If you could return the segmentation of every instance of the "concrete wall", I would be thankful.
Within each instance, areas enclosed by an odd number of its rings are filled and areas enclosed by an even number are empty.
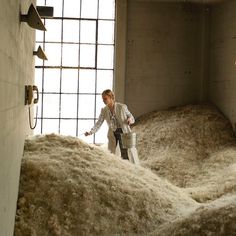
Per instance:
[[[209,99],[218,106],[223,113],[230,119],[232,123],[234,128],[236,124],[236,10],[236,1],[232,0],[233,1],[227,1],[224,3],[213,6],[211,10],[211,32],[210,45],[211,49],[210,56],[210,77],[209,84]]]
[[[0,101],[0,185],[0,236],[8,236],[13,235],[17,196],[18,196],[18,187],[21,161],[25,137],[30,132],[28,118],[28,110],[24,103],[24,88],[25,84],[32,84],[34,69],[34,59],[32,55],[34,48],[35,31],[25,23],[19,23],[19,15],[20,9],[26,14],[30,3],[28,0],[23,1],[17,0],[1,0],[0,15]]]
[[[179,3],[145,2],[132,0],[128,2],[127,19],[126,72],[125,95],[125,100],[132,112],[137,116],[153,110],[197,102],[206,98],[204,85],[205,69],[208,66],[204,56],[207,52],[205,45],[207,36],[206,28],[207,24],[208,11],[200,4]]]
[[[114,77],[114,81],[113,85],[114,85],[113,91],[114,91],[116,96],[116,100],[121,102],[125,102],[125,90],[126,68],[126,51],[127,29],[127,0],[120,0],[116,1],[116,15],[115,34],[116,38],[115,39],[115,55],[114,70],[115,68]]]

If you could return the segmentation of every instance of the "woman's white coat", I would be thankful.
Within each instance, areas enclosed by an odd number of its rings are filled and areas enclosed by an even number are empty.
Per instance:
[[[131,132],[131,129],[127,122],[127,118],[131,118],[131,123],[135,123],[135,119],[130,112],[131,117],[127,117],[126,110],[127,112],[127,107],[126,105],[121,103],[115,102],[115,108],[114,112],[117,120],[120,125],[123,132],[123,133],[127,133]],[[116,142],[114,134],[112,129],[111,128],[111,118],[110,111],[108,106],[105,106],[101,111],[102,116],[107,123],[109,128],[108,131],[108,148],[112,153],[117,154],[116,151]],[[130,162],[137,164],[139,164],[139,161],[137,152],[136,147],[131,147],[133,148],[128,148],[128,155]],[[99,129],[101,125],[98,125],[100,126],[92,128],[93,132],[95,132]],[[102,123],[101,120],[100,123]],[[93,130],[94,129],[95,128],[96,130]]]

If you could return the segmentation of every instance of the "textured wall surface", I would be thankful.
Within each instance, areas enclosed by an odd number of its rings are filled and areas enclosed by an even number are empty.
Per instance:
[[[2,0],[0,10],[0,36],[1,40],[0,47],[0,131],[0,200],[0,236],[8,236],[13,235],[16,205],[18,193],[18,188],[21,160],[23,153],[24,141],[27,134],[31,132],[29,128],[28,115],[28,109],[24,104],[25,84],[32,84],[34,73],[34,59],[32,55],[34,48],[35,30],[31,28],[25,23],[20,23],[19,19],[20,11],[27,13],[30,1]]]
[[[236,1],[227,1],[223,4],[217,5],[212,8],[211,13],[211,26],[210,24],[211,31],[210,48],[211,46],[210,61],[210,69],[209,92],[209,96],[210,100],[218,106],[221,110],[231,121],[235,130],[236,126],[236,108],[235,104],[236,98],[236,91],[235,93],[236,85],[236,16],[235,12],[236,6]]]
[[[136,116],[140,115],[153,110],[195,102],[204,99],[201,90],[202,82],[204,78],[202,59],[205,50],[203,50],[205,41],[205,19],[208,12],[200,5],[181,3],[139,2],[139,1],[128,1],[128,8],[127,43],[126,86],[125,99]]]

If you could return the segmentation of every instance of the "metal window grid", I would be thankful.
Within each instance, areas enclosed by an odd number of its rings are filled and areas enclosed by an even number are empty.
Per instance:
[[[57,131],[60,135],[61,131],[61,120],[76,120],[76,127],[75,136],[79,136],[79,121],[84,120],[92,120],[94,124],[97,120],[97,112],[96,108],[97,100],[97,95],[102,95],[97,90],[97,74],[98,70],[103,71],[112,71],[112,79],[114,75],[114,68],[98,68],[98,62],[97,64],[98,56],[98,45],[109,45],[113,46],[113,52],[114,50],[114,41],[112,44],[104,43],[98,43],[98,24],[99,20],[108,21],[113,21],[115,24],[115,19],[101,19],[97,18],[95,19],[85,18],[77,17],[79,18],[71,17],[64,17],[64,2],[67,0],[62,0],[62,17],[54,17],[50,19],[45,19],[45,24],[52,19],[55,20],[61,21],[61,37],[60,41],[51,41],[49,42],[45,40],[45,36],[48,32],[43,32],[43,40],[41,41],[36,39],[36,43],[44,45],[43,46],[44,51],[46,43],[55,44],[61,44],[60,52],[61,56],[60,61],[60,65],[46,65],[45,61],[40,65],[35,66],[36,69],[41,69],[42,71],[41,76],[42,90],[39,92],[41,100],[40,114],[42,114],[36,118],[40,121],[37,122],[40,123],[40,133],[43,134],[44,123],[47,120],[58,120],[58,129]],[[77,70],[77,92],[75,93],[62,92],[62,70],[66,69],[73,69]],[[60,69],[60,87],[58,92],[45,92],[44,81],[46,68],[51,70],[56,69]],[[79,82],[80,77],[79,70],[95,70],[95,79],[94,92],[82,93],[79,90],[80,83]],[[63,39],[63,21],[68,20],[78,21],[79,31],[79,35],[78,42],[65,42]],[[76,117],[61,117],[62,103],[61,99],[63,95],[76,95],[77,98]],[[90,95],[94,96],[94,117],[79,117],[79,100],[81,95]],[[65,44],[78,45],[78,66],[67,66],[63,65],[63,48]],[[44,116],[44,96],[48,94],[59,96],[58,117],[48,117]],[[88,67],[80,66],[80,53],[81,45],[95,45],[95,56],[94,67]],[[96,27],[95,30],[96,39],[95,40],[95,44],[91,43],[81,42],[80,38],[81,34],[81,21],[90,21],[95,22]],[[96,143],[96,134],[93,137],[93,143]],[[98,10],[99,3],[97,7],[97,13],[99,9]],[[80,9],[80,17],[81,15],[81,7]],[[82,0],[79,1],[82,3]],[[46,6],[46,0],[45,3]]]

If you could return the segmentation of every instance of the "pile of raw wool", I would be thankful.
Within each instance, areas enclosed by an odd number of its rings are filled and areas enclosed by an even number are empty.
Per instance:
[[[192,105],[170,109],[169,110],[152,112],[140,118],[133,130],[138,133],[138,144],[137,146],[140,160],[142,166],[150,169],[160,177],[168,180],[175,185],[182,188],[182,191],[187,193],[198,202],[202,203],[201,207],[186,217],[178,219],[170,224],[164,224],[150,235],[236,235],[236,140],[233,134],[232,128],[228,120],[212,105],[206,104],[204,105]]]
[[[162,236],[177,235],[181,236],[204,235],[236,235],[236,141],[229,122],[216,108],[210,105],[191,105],[162,111],[154,112],[141,117],[133,129],[137,134],[140,166],[135,165],[116,156],[101,148],[88,144],[77,138],[67,136],[53,135],[35,136],[26,140],[20,180],[20,184],[15,227],[15,236],[24,236],[28,235],[37,236],[115,235]]]
[[[163,223],[172,221],[177,218],[185,216],[199,205],[185,193],[178,188],[157,176],[147,169],[132,164],[95,146],[87,144],[76,138],[56,135],[37,136],[26,140],[20,180],[20,186],[15,228],[15,236],[36,235],[40,236],[53,235],[69,236],[86,235],[123,235],[130,234],[145,235],[154,230]]]
[[[154,231],[147,235],[152,236],[190,236],[194,235],[213,236],[236,236],[236,196],[230,195],[232,196],[225,196],[212,202],[208,204],[204,204],[195,211],[187,216],[176,220],[170,224],[165,224],[158,227],[156,231]]]
[[[235,174],[236,154],[236,142],[231,125],[227,119],[212,105],[207,104],[203,105],[191,105],[174,108],[169,110],[153,112],[140,118],[133,130],[138,134],[138,143],[137,148],[142,166],[146,167],[150,169],[159,176],[164,177],[177,186],[184,188],[195,188],[200,187],[209,190],[215,182],[219,182],[218,196],[219,196],[235,187],[236,178]],[[211,199],[215,197],[206,196]],[[227,183],[224,187],[222,183]]]

